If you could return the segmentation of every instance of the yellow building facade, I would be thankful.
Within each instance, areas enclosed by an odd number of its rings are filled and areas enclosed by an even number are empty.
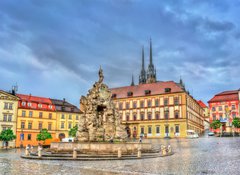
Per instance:
[[[158,82],[147,84],[142,84],[134,86],[130,86],[111,89],[114,101],[116,106],[119,110],[120,116],[122,119],[122,123],[125,124],[130,137],[139,137],[141,134],[148,138],[180,137],[186,137],[186,130],[193,130],[200,134],[204,131],[203,120],[203,110],[194,98],[185,91],[183,87],[179,84],[172,81],[167,82]]]
[[[56,138],[56,117],[55,106],[54,106],[49,98],[39,97],[28,95],[19,94],[17,95],[20,99],[18,103],[19,103],[17,123],[17,132],[16,147],[24,147],[29,144],[35,146],[39,145],[37,144],[39,143],[43,143],[37,140],[37,135],[40,133],[41,129],[47,129],[50,134],[51,132],[52,138]]]
[[[18,102],[19,98],[12,93],[10,93],[0,90],[0,133],[2,130],[9,129],[13,130],[13,132],[16,136],[16,130],[17,116]],[[12,141],[8,143],[9,148],[10,147],[15,147],[16,143],[15,144],[15,140]],[[1,140],[0,142],[0,148],[2,148],[5,146],[3,142]]]

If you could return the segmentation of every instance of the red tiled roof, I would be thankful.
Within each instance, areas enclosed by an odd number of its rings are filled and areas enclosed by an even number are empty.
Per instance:
[[[41,97],[29,95],[19,94],[16,95],[23,101],[32,102],[40,103],[44,104],[42,103],[47,104],[52,104],[52,100],[51,102],[50,98]]]
[[[112,93],[112,94],[116,94],[116,98],[125,98],[129,97],[128,94],[128,92],[132,92],[134,94],[130,97],[146,96],[145,94],[145,90],[149,90],[152,92],[148,95],[154,95],[168,93],[184,92],[184,90],[178,84],[173,81],[162,82],[163,81],[159,82],[146,84],[142,84],[133,86],[127,86],[123,87],[113,88],[110,89]],[[171,92],[165,92],[165,88],[171,88]]]
[[[225,91],[215,95],[213,98],[208,101],[208,103],[218,102],[229,101],[238,101],[239,99],[238,94],[238,90],[234,90],[230,91]]]
[[[207,108],[207,107],[204,102],[203,102],[200,100],[197,101],[199,105],[203,108]]]

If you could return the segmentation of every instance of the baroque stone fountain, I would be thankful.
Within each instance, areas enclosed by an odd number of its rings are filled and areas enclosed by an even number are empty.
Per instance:
[[[80,117],[77,135],[76,140],[82,142],[94,142],[98,141],[102,142],[107,141],[120,141],[118,142],[126,141],[127,135],[125,127],[121,124],[118,111],[117,111],[111,98],[111,91],[109,90],[107,85],[103,83],[104,76],[103,75],[103,71],[100,67],[99,74],[99,79],[88,92],[87,96],[82,96],[80,100],[80,107],[83,113]]]

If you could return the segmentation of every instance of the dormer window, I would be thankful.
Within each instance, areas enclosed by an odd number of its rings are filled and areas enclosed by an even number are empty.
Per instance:
[[[145,95],[147,95],[151,94],[151,90],[145,90]]]
[[[42,108],[42,104],[38,104],[38,107],[41,108]]]
[[[22,106],[26,106],[26,102],[22,102]]]
[[[112,94],[112,98],[116,98],[117,96],[117,94]]]
[[[165,92],[171,92],[171,88],[165,88]]]
[[[74,108],[71,108],[71,112],[74,112]]]
[[[28,106],[29,107],[31,107],[31,103],[29,101]]]
[[[65,107],[61,106],[63,107],[61,107],[62,111],[65,111]]]
[[[127,96],[132,96],[133,94],[133,92],[129,91],[128,93],[127,91]]]
[[[49,109],[52,109],[52,105],[49,105]]]

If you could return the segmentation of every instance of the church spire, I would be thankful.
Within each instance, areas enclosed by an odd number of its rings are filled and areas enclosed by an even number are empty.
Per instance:
[[[155,83],[156,81],[156,69],[154,68],[152,54],[152,41],[150,37],[150,58],[149,58],[150,60],[147,71],[147,78],[146,82],[149,83]]]
[[[139,84],[143,84],[146,83],[146,75],[145,66],[144,61],[145,63],[144,56],[144,45],[142,48],[142,66],[139,78]]]
[[[152,42],[150,37],[150,65],[153,65],[152,56]]]
[[[134,77],[132,73],[132,79],[131,86],[134,86],[135,85],[134,81]]]

